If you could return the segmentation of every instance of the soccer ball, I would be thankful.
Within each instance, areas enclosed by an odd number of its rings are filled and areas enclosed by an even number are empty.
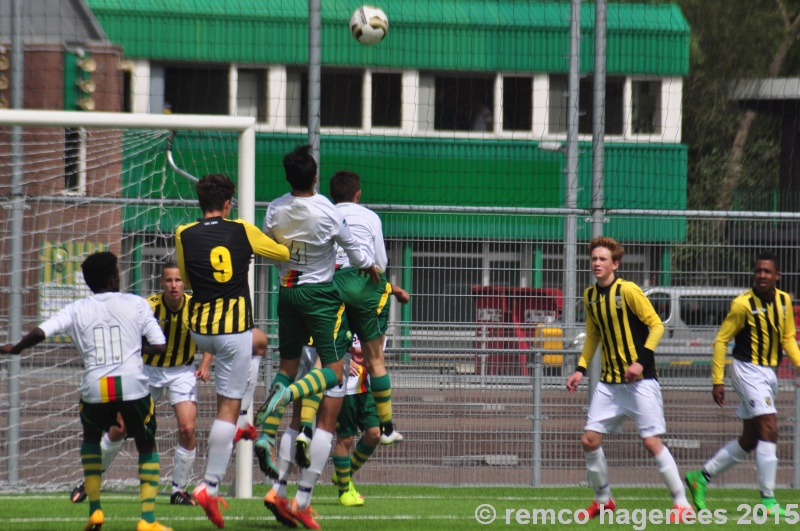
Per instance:
[[[364,5],[355,10],[350,20],[350,31],[354,38],[360,43],[364,45],[373,45],[378,43],[383,40],[388,32],[389,22],[385,13],[379,8],[372,6]]]

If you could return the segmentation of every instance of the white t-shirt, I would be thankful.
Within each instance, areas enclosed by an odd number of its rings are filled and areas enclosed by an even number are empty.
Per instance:
[[[83,358],[85,369],[79,389],[83,401],[90,403],[102,403],[122,400],[127,401],[139,399],[149,394],[149,382],[143,371],[143,361],[141,352],[143,336],[151,345],[165,344],[166,340],[148,302],[143,298],[135,295],[116,292],[107,292],[93,295],[70,304],[39,326],[44,332],[46,337],[62,334],[68,334]]]
[[[373,260],[376,266],[381,272],[385,272],[388,262],[382,230],[382,224],[378,215],[369,209],[358,204],[349,202],[343,202],[336,205],[343,216],[351,233],[360,246],[369,254],[369,258]],[[336,265],[343,267],[350,267],[350,262],[346,254],[341,248],[337,248]]]
[[[318,194],[308,197],[298,197],[287,194],[270,203],[264,221],[263,231],[279,243],[289,248],[290,254],[289,261],[280,264],[281,285],[285,287],[305,284],[331,282],[334,273],[336,256],[335,243],[342,247],[354,266],[360,268],[367,268],[375,264],[366,251],[361,248],[349,230],[347,224],[339,211],[325,196]]]

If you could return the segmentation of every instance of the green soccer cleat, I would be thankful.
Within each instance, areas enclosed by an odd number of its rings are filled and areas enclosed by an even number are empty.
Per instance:
[[[767,498],[761,497],[761,504],[766,508],[767,516],[772,516],[776,514],[780,517],[786,517],[785,509],[779,505],[775,498]],[[760,514],[763,512],[759,509],[758,513]]]
[[[339,501],[340,505],[351,507],[360,506],[364,506],[364,501],[352,487],[351,483],[351,488],[346,491],[339,496]]]
[[[275,438],[263,432],[262,435],[254,442],[254,452],[258,461],[259,467],[263,473],[272,479],[278,479],[279,473],[276,458],[276,443]]]
[[[362,500],[363,502],[364,498],[357,490],[356,491],[354,484],[351,479],[351,481],[348,488],[348,492],[350,492],[356,497]]]
[[[269,395],[266,399],[265,402],[266,407],[263,412],[261,418],[262,427],[265,420],[276,411],[278,411],[288,405],[292,400],[292,393],[290,389],[281,383],[277,383],[273,385]]]
[[[691,495],[694,506],[698,511],[700,510],[707,509],[706,500],[707,481],[701,470],[696,471],[691,471],[686,474],[685,481]]]

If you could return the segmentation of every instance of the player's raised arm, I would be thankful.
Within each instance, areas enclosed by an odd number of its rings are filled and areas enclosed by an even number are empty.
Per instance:
[[[287,247],[276,242],[257,227],[247,222],[239,220],[244,226],[249,240],[255,253],[275,261],[282,262],[289,261],[290,253]]]

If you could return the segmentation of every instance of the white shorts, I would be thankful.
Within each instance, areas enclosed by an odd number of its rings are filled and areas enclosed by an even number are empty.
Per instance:
[[[605,434],[620,433],[623,421],[627,418],[631,418],[635,423],[641,437],[646,438],[661,435],[667,432],[663,409],[663,401],[660,386],[657,380],[651,379],[643,379],[634,383],[622,384],[608,384],[600,381],[597,386],[589,408],[587,422],[583,431],[592,431]]]
[[[154,402],[158,401],[162,395],[164,390],[167,389],[169,401],[172,406],[182,402],[188,401],[197,402],[196,381],[194,365],[183,365],[175,367],[159,367],[144,364],[144,374],[149,378],[150,393]]]
[[[191,335],[200,350],[214,355],[215,361],[215,369],[214,373],[216,390],[217,394],[228,398],[237,399],[242,398],[249,383],[250,375],[250,363],[252,356],[252,330],[241,333],[233,334],[209,335],[198,334],[192,331]]]
[[[296,381],[308,374],[315,365],[316,360],[318,356],[316,349],[312,346],[304,346],[302,352],[300,365],[295,380]],[[322,395],[334,398],[344,398],[346,391],[348,376],[348,370],[345,368],[349,367],[350,355],[349,353],[344,356],[344,379],[343,383],[332,388],[324,391]]]
[[[736,415],[743,419],[749,419],[764,415],[777,413],[774,402],[778,391],[778,383],[776,373],[772,368],[755,365],[755,364],[734,359],[732,363],[731,376],[732,385],[740,399]]]

